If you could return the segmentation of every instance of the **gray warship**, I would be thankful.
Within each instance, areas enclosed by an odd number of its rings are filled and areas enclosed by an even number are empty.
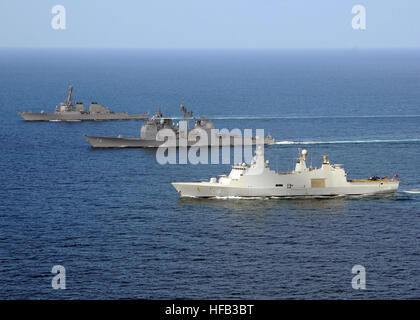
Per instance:
[[[129,114],[126,112],[114,112],[96,102],[90,103],[89,110],[85,110],[83,103],[80,102],[72,103],[73,95],[73,84],[69,88],[66,101],[60,103],[56,108],[54,113],[47,113],[43,110],[39,113],[22,111],[18,111],[25,121],[60,121],[64,122],[93,121],[120,120],[146,120],[149,118],[149,114]]]
[[[125,138],[121,135],[116,137],[96,136],[89,136],[85,135],[84,138],[90,143],[93,148],[157,148],[165,143],[165,146],[175,147],[186,146],[184,147],[199,146],[233,146],[237,144],[244,145],[255,145],[262,142],[267,145],[275,143],[274,138],[269,134],[265,137],[245,137],[241,135],[228,133],[215,133],[215,128],[213,122],[203,117],[198,120],[192,117],[192,112],[187,110],[182,101],[181,110],[183,113],[182,120],[187,124],[189,120],[193,119],[195,123],[192,129],[187,128],[184,132],[180,126],[180,122],[175,124],[172,118],[165,118],[159,109],[152,118],[142,125],[140,132],[140,137]],[[170,142],[163,134],[165,128],[173,133],[173,138]],[[207,138],[202,140],[200,133],[204,131]],[[185,144],[181,144],[181,138],[184,138]]]

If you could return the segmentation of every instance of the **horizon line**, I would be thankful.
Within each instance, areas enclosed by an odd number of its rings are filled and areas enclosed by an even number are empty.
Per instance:
[[[86,49],[88,50],[93,49],[116,50],[210,50],[246,50],[265,51],[294,50],[356,50],[411,50],[420,49],[420,46],[404,47],[272,47],[262,48],[240,47],[171,47],[99,47],[55,46],[16,46],[0,45],[0,49],[68,49],[75,49],[82,50]]]

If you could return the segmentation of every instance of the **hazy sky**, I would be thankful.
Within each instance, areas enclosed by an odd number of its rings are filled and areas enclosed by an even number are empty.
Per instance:
[[[420,0],[412,0],[265,0],[120,0],[116,1],[82,0],[0,0],[0,46],[17,47],[95,47],[118,48],[356,48],[381,48],[420,47]],[[365,5],[366,11],[366,30],[352,30],[352,7],[357,4]],[[51,27],[52,7],[59,4],[66,8],[66,30],[55,30]]]

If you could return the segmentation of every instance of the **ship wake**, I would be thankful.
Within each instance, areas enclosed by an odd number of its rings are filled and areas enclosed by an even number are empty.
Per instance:
[[[280,145],[306,145],[329,144],[356,144],[379,143],[419,143],[420,139],[372,139],[370,140],[337,140],[315,141],[279,141],[275,142],[275,144]]]
[[[411,190],[406,190],[402,191],[405,193],[412,194],[420,194],[420,189],[413,189]]]
[[[294,116],[268,115],[264,116],[254,115],[233,115],[229,116],[221,115],[209,115],[206,119],[215,120],[277,120],[275,119],[284,120],[290,120],[321,119],[364,119],[403,118],[420,118],[420,115],[335,115],[337,116],[332,115],[318,116],[319,115],[307,116]],[[183,117],[175,116],[169,116],[168,118],[175,120],[180,120],[184,119]]]

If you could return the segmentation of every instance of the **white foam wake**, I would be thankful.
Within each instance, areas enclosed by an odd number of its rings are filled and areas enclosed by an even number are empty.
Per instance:
[[[300,145],[304,145],[325,144],[351,144],[372,143],[415,143],[420,142],[420,139],[389,139],[385,140],[377,139],[374,139],[370,140],[342,140],[320,141],[281,141],[275,142],[275,144],[282,145],[287,145],[291,144]]]
[[[268,115],[264,115],[260,116],[254,115],[233,115],[229,116],[219,115],[214,115],[205,117],[211,120],[271,120],[276,119],[293,120],[316,119],[354,119],[365,118],[369,119],[394,118],[420,118],[420,115],[338,115],[334,116],[334,115],[319,116],[315,115],[311,116],[290,116]],[[177,116],[167,117],[174,120],[181,120],[184,118]]]
[[[420,194],[420,189],[415,189],[411,190],[404,190],[403,192],[411,194]]]

